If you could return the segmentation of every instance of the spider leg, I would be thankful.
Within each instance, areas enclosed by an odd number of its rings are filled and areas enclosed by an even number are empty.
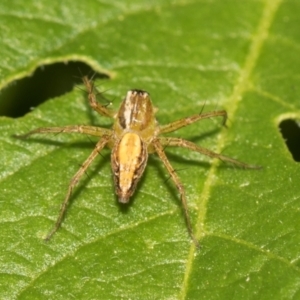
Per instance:
[[[115,114],[116,113],[108,109],[104,106],[97,102],[96,97],[95,89],[93,81],[91,80],[86,76],[83,77],[83,82],[86,87],[88,94],[89,103],[92,108],[97,112],[102,115],[110,118],[114,118]]]
[[[162,145],[167,146],[173,146],[186,148],[193,151],[200,153],[213,158],[217,158],[223,161],[225,161],[239,166],[243,168],[252,169],[260,169],[263,167],[247,164],[242,162],[226,156],[214,152],[203,147],[197,145],[189,141],[179,138],[174,138],[160,137],[158,139]]]
[[[153,145],[155,149],[156,152],[164,164],[171,177],[177,188],[179,192],[184,211],[186,223],[187,225],[189,234],[198,249],[199,243],[194,235],[188,210],[186,197],[184,188],[179,178],[174,169],[170,163],[164,152],[163,146],[162,145],[159,139],[155,139],[154,141],[153,139]]]
[[[96,146],[92,152],[71,180],[69,185],[67,194],[64,200],[60,209],[59,215],[55,224],[53,228],[48,234],[45,239],[46,240],[48,241],[59,228],[61,224],[67,207],[73,190],[76,185],[82,176],[96,157],[99,153],[109,141],[111,137],[109,136],[103,136],[103,137],[96,145]]]
[[[111,135],[112,131],[111,130],[99,127],[92,126],[76,125],[70,125],[72,126],[56,127],[44,127],[38,128],[28,132],[28,133],[21,135],[14,135],[15,138],[24,139],[25,139],[31,135],[35,134],[46,133],[79,133],[84,134],[101,137],[101,136],[106,135]]]
[[[159,133],[157,134],[169,133],[167,132],[172,132],[180,128],[187,126],[200,120],[214,117],[221,116],[223,117],[223,125],[225,125],[227,118],[227,113],[224,109],[220,111],[214,111],[202,114],[202,113],[188,117],[181,119],[165,125],[159,127]]]

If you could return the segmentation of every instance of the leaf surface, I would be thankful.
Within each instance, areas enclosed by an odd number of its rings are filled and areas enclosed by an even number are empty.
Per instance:
[[[116,108],[128,89],[137,88],[149,91],[156,108],[158,121],[163,124],[200,112],[225,108],[229,116],[228,128],[222,128],[220,120],[206,120],[180,130],[172,135],[190,140],[202,146],[248,163],[263,166],[263,170],[243,170],[179,148],[165,150],[185,187],[194,231],[202,247],[198,251],[189,238],[177,192],[162,164],[154,154],[150,157],[147,169],[129,206],[119,205],[114,194],[108,150],[104,150],[77,187],[62,226],[49,243],[42,240],[54,224],[70,180],[92,150],[96,140],[76,135],[40,135],[23,141],[12,138],[12,134],[20,134],[41,126],[61,126],[75,124],[93,124],[110,127],[110,121],[91,112],[87,104],[86,93],[79,89],[47,102],[20,119],[1,118],[0,150],[2,161],[0,168],[0,224],[2,241],[0,251],[0,299],[269,299],[299,299],[300,214],[299,164],[293,160],[285,145],[278,128],[280,121],[287,118],[300,119],[299,84],[300,55],[299,1],[152,1],[148,4],[142,1],[28,1],[1,1],[0,86],[4,87],[16,79],[28,76],[39,66],[60,61],[80,60],[109,75],[111,80],[97,82]]]

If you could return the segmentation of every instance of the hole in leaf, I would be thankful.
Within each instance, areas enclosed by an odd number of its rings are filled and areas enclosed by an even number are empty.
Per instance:
[[[89,66],[82,62],[69,62],[67,63],[56,63],[49,65],[42,66],[35,71],[32,76],[17,80],[1,92],[0,97],[0,115],[16,118],[22,116],[31,111],[32,107],[36,107],[43,102],[54,97],[57,97],[69,92],[76,87],[76,85],[81,84],[83,75],[94,76],[94,78],[108,79],[109,75],[97,73]]]
[[[300,162],[300,121],[298,121],[291,119],[287,119],[280,122],[279,126],[280,130],[283,137],[288,148],[292,155],[294,160],[298,162]]]

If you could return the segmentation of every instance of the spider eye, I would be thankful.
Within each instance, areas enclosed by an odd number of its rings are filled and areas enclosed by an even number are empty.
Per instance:
[[[133,89],[129,91],[128,90],[127,97],[130,96],[128,97],[133,96],[139,96],[145,98],[150,96],[150,94],[146,91],[138,89]]]

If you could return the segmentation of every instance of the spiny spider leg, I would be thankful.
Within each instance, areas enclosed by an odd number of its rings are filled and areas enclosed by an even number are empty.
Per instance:
[[[261,169],[261,166],[250,165],[234,159],[214,152],[203,147],[197,145],[189,141],[180,138],[176,138],[160,137],[158,139],[163,146],[171,146],[187,148],[188,149],[208,156],[213,158],[217,158],[223,161],[225,161],[239,166],[244,168],[251,169]]]
[[[96,144],[96,146],[92,152],[71,180],[68,189],[68,191],[60,210],[59,215],[55,224],[53,228],[48,234],[45,239],[46,240],[48,241],[59,228],[63,219],[65,212],[71,196],[73,190],[76,185],[89,166],[99,153],[105,146],[109,141],[111,138],[111,136],[103,136],[101,140]]]
[[[163,134],[165,133],[172,132],[180,128],[187,126],[200,120],[209,118],[213,117],[222,116],[223,118],[223,125],[225,125],[227,118],[227,113],[224,109],[220,111],[215,111],[202,114],[201,113],[199,114],[184,118],[165,125],[159,126],[159,134]]]
[[[116,113],[112,111],[103,106],[97,102],[96,97],[96,93],[94,92],[95,88],[94,86],[94,82],[91,80],[86,76],[83,77],[83,82],[86,87],[88,94],[89,103],[92,108],[93,109],[97,112],[102,115],[110,118],[114,118],[115,114]]]
[[[99,127],[92,126],[76,125],[70,125],[72,126],[56,127],[43,127],[35,129],[25,134],[21,135],[14,135],[14,137],[21,139],[25,139],[30,136],[34,134],[47,133],[78,133],[90,135],[99,137],[105,135],[110,135],[112,134],[112,130]]]
[[[147,162],[148,153],[156,152],[165,166],[175,184],[180,196],[187,226],[189,234],[196,246],[199,247],[199,244],[195,237],[188,212],[187,201],[184,188],[174,169],[170,163],[164,151],[164,146],[173,146],[186,148],[203,154],[213,158],[218,158],[224,161],[232,163],[245,168],[259,169],[260,167],[246,164],[223,155],[214,152],[185,140],[177,138],[158,137],[158,135],[168,133],[189,125],[203,119],[215,117],[223,117],[223,124],[224,126],[228,115],[224,110],[202,113],[203,108],[198,114],[175,121],[165,125],[160,126],[155,117],[155,110],[149,95],[146,91],[135,89],[128,91],[117,112],[111,110],[97,102],[96,97],[98,93],[92,80],[85,76],[82,81],[86,87],[88,95],[89,103],[92,109],[103,116],[109,117],[114,119],[114,124],[110,130],[104,128],[92,126],[76,125],[60,127],[44,127],[35,129],[25,134],[16,136],[24,139],[34,134],[55,133],[78,133],[101,137],[93,151],[73,177],[69,185],[67,193],[60,209],[59,215],[53,228],[46,237],[46,241],[50,239],[60,226],[69,202],[73,190],[84,173],[92,162],[104,147],[107,145],[112,149],[111,161],[116,193],[119,198],[119,202],[127,203],[134,192],[138,182],[142,175]]]
[[[156,139],[152,142],[156,152],[164,164],[171,177],[177,188],[179,192],[181,200],[184,210],[185,218],[188,229],[189,234],[198,249],[200,247],[199,243],[194,235],[189,214],[187,205],[187,201],[184,188],[178,176],[168,159],[164,152],[164,149],[161,143],[160,144],[160,139]]]

